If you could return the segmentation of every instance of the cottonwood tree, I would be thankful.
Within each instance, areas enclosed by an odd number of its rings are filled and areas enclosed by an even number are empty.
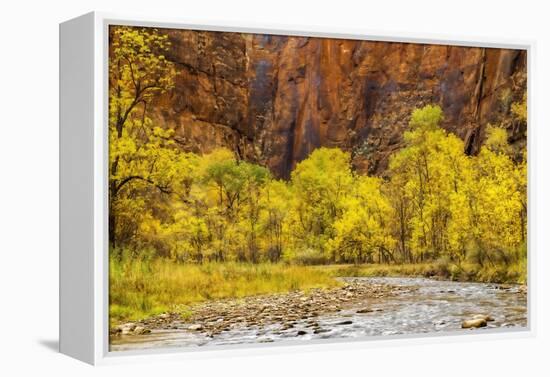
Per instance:
[[[146,206],[144,194],[152,188],[164,194],[172,192],[172,184],[178,173],[178,160],[180,156],[171,139],[173,131],[155,126],[148,114],[148,106],[152,99],[173,87],[175,72],[173,64],[166,59],[164,54],[170,46],[167,36],[159,33],[156,29],[117,26],[110,29],[109,70],[109,140],[110,144],[109,165],[109,193],[110,199],[109,222],[109,237],[111,245],[115,248],[117,238],[124,239],[133,237],[137,231],[136,216],[143,214]]]
[[[309,157],[298,164],[291,175],[291,184],[294,194],[292,218],[292,227],[293,237],[296,242],[293,246],[297,251],[302,250],[307,251],[311,249],[322,255],[326,252],[326,243],[334,234],[333,222],[342,214],[341,201],[347,194],[353,182],[350,160],[350,154],[337,149],[319,148],[312,152]]]
[[[465,261],[485,265],[508,264],[525,258],[526,206],[526,161],[515,162],[505,129],[491,126],[487,128],[487,138],[478,156],[466,156],[462,140],[438,127],[443,115],[437,106],[428,106],[413,112],[409,129],[404,135],[406,146],[392,156],[387,178],[371,177],[353,172],[349,154],[336,148],[319,148],[296,166],[289,181],[274,179],[265,167],[239,160],[233,151],[221,148],[200,156],[193,153],[183,153],[173,145],[171,132],[155,126],[147,116],[142,120],[130,114],[125,123],[121,137],[112,138],[111,162],[118,162],[110,178],[116,200],[110,205],[117,218],[116,238],[147,255],[168,256],[177,262],[196,263],[234,261],[252,263],[285,261],[291,263],[377,263],[424,262],[445,258],[460,266]]]
[[[263,209],[260,214],[263,247],[265,250],[267,260],[274,262],[278,262],[281,258],[285,249],[289,242],[289,235],[288,220],[293,196],[291,191],[287,184],[283,181],[272,179],[265,184],[260,195],[261,205]]]
[[[391,210],[390,203],[382,193],[381,187],[382,183],[381,179],[371,177],[361,176],[356,178],[349,195],[341,200],[342,214],[334,223],[334,237],[328,241],[328,246],[334,260],[341,262],[352,262],[357,263],[374,262],[376,255],[378,262],[386,262],[395,261],[392,251],[395,243],[388,226]]]

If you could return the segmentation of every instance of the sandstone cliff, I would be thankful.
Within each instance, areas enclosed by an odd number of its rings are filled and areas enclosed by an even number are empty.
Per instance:
[[[173,47],[167,58],[175,63],[178,71],[175,89],[156,101],[154,117],[158,123],[177,129],[176,140],[186,151],[207,152],[216,147],[225,146],[237,152],[242,158],[266,165],[278,176],[287,178],[294,165],[319,146],[339,147],[352,153],[354,166],[360,171],[381,174],[386,169],[391,153],[402,146],[402,136],[413,109],[429,103],[438,103],[445,112],[444,127],[464,139],[467,153],[475,153],[479,150],[487,123],[502,124],[509,129],[510,142],[525,146],[525,126],[513,121],[510,112],[510,104],[521,99],[526,89],[526,51],[516,50],[400,43],[177,30],[162,30],[169,35]]]

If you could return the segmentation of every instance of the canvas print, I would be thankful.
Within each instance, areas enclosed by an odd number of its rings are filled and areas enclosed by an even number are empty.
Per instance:
[[[268,343],[304,344],[318,341],[363,339],[409,335],[474,333],[527,327],[527,50],[175,29],[110,25],[108,46],[109,98],[109,343],[111,352],[172,347],[189,348]]]

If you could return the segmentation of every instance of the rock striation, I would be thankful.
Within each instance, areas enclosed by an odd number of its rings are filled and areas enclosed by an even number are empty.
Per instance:
[[[305,37],[163,29],[172,43],[172,48],[166,57],[177,65],[176,87],[155,101],[153,118],[162,125],[176,129],[176,140],[184,150],[204,153],[222,145],[234,150],[241,158],[268,166],[276,176],[287,178],[296,163],[307,157],[312,150],[321,146],[338,147],[351,153],[354,166],[360,172],[383,174],[388,164],[390,155],[403,145],[403,135],[413,109],[431,103],[440,104],[446,116],[442,127],[464,139],[468,154],[476,154],[484,138],[484,129],[488,123],[501,124],[509,130],[510,141],[519,147],[526,146],[525,125],[518,124],[509,113],[511,104],[522,99],[527,86],[526,51],[520,50]]]

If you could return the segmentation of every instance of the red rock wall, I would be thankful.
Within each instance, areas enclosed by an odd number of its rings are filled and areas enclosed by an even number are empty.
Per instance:
[[[510,103],[521,99],[526,89],[526,51],[514,50],[298,37],[176,30],[166,30],[174,47],[166,57],[175,63],[178,73],[175,89],[158,100],[154,106],[156,120],[177,130],[176,139],[183,149],[203,153],[223,145],[233,149],[244,159],[265,164],[278,176],[287,177],[294,165],[319,146],[337,146],[352,153],[354,166],[360,171],[381,174],[386,169],[390,154],[402,146],[402,136],[413,109],[430,103],[437,103],[443,108],[445,119],[443,126],[465,140],[468,153],[477,153],[484,137],[483,131],[487,123],[504,123],[509,130],[510,140],[519,145],[525,145],[525,131],[511,121]]]

